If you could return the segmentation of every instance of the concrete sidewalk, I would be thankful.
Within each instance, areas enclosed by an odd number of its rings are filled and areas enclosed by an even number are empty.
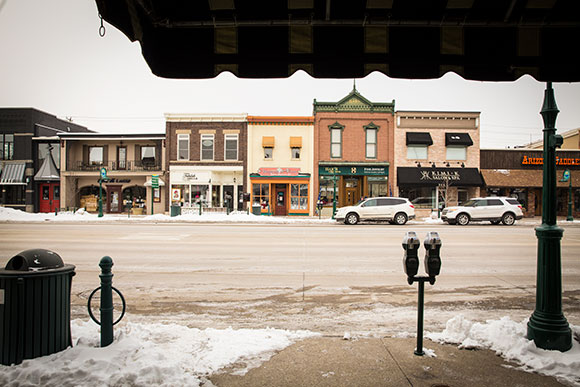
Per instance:
[[[412,354],[417,343],[415,338],[402,339],[398,338],[370,338],[346,340],[338,337],[320,337],[301,341],[281,351],[259,367],[251,370],[242,376],[228,374],[236,369],[231,369],[209,378],[212,383],[219,387],[240,386],[254,387],[259,386],[358,386],[422,386],[429,387],[460,386],[506,386],[515,387],[546,386],[563,386],[555,378],[544,376],[515,369],[516,365],[506,362],[490,350],[459,350],[456,346],[436,344],[428,340],[424,340],[424,348],[434,350],[436,357],[418,356]]]

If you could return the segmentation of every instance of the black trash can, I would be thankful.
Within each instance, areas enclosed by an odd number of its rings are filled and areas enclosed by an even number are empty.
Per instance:
[[[75,265],[65,265],[61,257],[54,252],[43,249],[30,249],[22,252],[10,259],[4,269],[0,269],[0,364],[7,365],[19,364],[25,359],[31,359],[59,352],[72,345],[70,326],[70,301],[72,278],[75,274]]]
[[[172,205],[170,208],[170,216],[173,217],[181,215],[181,207],[178,205]]]
[[[258,205],[254,204],[253,206],[252,204],[252,214],[255,215],[261,215],[261,205],[257,204]]]

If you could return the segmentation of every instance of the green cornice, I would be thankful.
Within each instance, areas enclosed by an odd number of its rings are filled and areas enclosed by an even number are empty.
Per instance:
[[[382,102],[374,103],[363,97],[355,88],[345,97],[337,102],[318,102],[314,98],[313,107],[313,111],[315,115],[318,112],[371,112],[390,113],[394,113],[395,101],[389,102]]]

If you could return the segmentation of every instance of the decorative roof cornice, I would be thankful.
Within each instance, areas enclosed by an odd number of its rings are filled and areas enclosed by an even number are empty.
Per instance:
[[[318,112],[371,112],[390,113],[394,113],[395,105],[395,99],[390,102],[381,102],[373,103],[364,97],[354,88],[348,95],[337,102],[319,102],[314,99],[313,106],[314,115]]]

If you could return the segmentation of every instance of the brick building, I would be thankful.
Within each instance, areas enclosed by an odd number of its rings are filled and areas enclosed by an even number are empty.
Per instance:
[[[167,205],[180,206],[185,212],[198,210],[200,204],[208,211],[244,209],[243,199],[246,185],[247,165],[247,114],[166,114],[167,170],[169,174],[170,187]]]
[[[394,101],[374,103],[362,96],[354,87],[349,94],[338,102],[319,102],[315,100],[313,104],[314,118],[314,169],[313,184],[314,192],[325,205],[324,212],[328,214],[336,196],[336,207],[356,204],[361,198],[375,196],[387,196],[391,193],[390,168],[394,160]]]

